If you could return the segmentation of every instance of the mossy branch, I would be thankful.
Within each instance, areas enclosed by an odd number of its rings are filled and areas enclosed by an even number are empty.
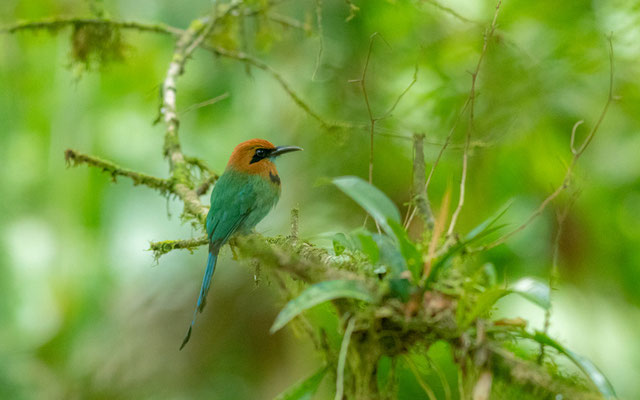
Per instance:
[[[135,30],[145,32],[157,33],[178,36],[183,34],[183,30],[161,23],[146,23],[130,21],[121,21],[104,18],[61,17],[52,17],[31,21],[23,21],[6,27],[0,28],[0,33],[6,33],[11,34],[23,31],[45,30],[53,32],[69,27],[77,27],[91,25],[115,27],[125,29]]]
[[[172,183],[168,180],[156,177],[120,167],[114,163],[89,155],[77,152],[68,148],[65,152],[65,160],[68,165],[76,166],[80,164],[84,164],[98,168],[110,174],[114,182],[118,176],[125,177],[131,179],[135,185],[143,185],[157,190],[164,195],[169,193],[173,193],[173,188]]]
[[[180,240],[170,240],[155,242],[151,242],[149,250],[153,252],[154,258],[157,260],[163,255],[168,253],[173,250],[184,249],[188,250],[192,252],[197,248],[204,245],[208,244],[209,241],[207,236],[202,236],[202,237]]]

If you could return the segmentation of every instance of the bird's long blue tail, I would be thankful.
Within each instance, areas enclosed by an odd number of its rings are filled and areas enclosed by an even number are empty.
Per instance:
[[[206,297],[209,290],[211,284],[211,280],[214,272],[217,260],[217,254],[209,253],[208,258],[207,265],[196,306],[191,323],[189,327],[186,335],[180,347],[180,351],[187,344],[190,338],[193,326],[194,326],[198,312],[202,312],[203,309],[206,303]]]

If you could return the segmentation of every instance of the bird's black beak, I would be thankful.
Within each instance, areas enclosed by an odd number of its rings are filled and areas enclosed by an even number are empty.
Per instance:
[[[277,146],[276,148],[269,153],[269,157],[276,157],[281,155],[287,153],[295,151],[302,151],[303,149],[299,147],[295,146]]]

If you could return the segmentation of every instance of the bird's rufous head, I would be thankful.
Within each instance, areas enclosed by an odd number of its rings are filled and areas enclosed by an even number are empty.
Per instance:
[[[252,139],[241,143],[236,146],[227,164],[227,168],[232,168],[236,170],[252,174],[258,174],[268,178],[271,176],[277,177],[277,171],[273,162],[276,157],[289,152],[303,150],[302,148],[294,146],[275,146],[269,141],[262,139]]]

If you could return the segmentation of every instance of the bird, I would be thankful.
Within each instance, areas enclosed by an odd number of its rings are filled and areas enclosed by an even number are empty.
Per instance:
[[[214,186],[210,199],[211,206],[206,219],[206,229],[209,241],[207,265],[191,323],[180,348],[181,351],[189,340],[198,314],[203,311],[220,249],[235,234],[248,234],[269,212],[278,202],[281,191],[281,182],[274,162],[277,157],[286,153],[304,150],[296,146],[275,146],[265,139],[251,139],[238,144],[233,150],[225,170]]]

